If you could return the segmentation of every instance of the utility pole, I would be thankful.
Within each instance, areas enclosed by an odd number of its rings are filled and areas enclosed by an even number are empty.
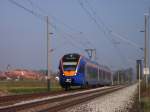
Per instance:
[[[140,80],[141,77],[141,70],[140,72],[141,68],[140,69],[141,65],[139,63],[138,65],[138,70],[139,74],[138,72],[139,76],[139,104],[141,101],[141,83],[140,85],[141,79]]]
[[[46,19],[47,25],[47,71],[48,69],[47,74],[47,87],[48,91],[50,91],[51,85],[50,76],[51,72],[50,59],[50,38],[49,33],[50,35],[49,30],[49,19],[47,15]]]
[[[142,72],[142,60],[138,60],[136,61],[137,65],[137,74],[138,86],[138,90],[139,100],[139,104],[141,101],[141,86]]]
[[[149,43],[149,30],[148,32],[149,28],[149,22],[148,24],[149,16],[148,14],[144,14],[145,18],[145,23],[144,21],[145,26],[144,33],[144,45],[145,43],[144,52],[144,71],[146,86],[147,89],[148,87],[148,80],[149,70],[148,57],[148,53],[149,55],[148,51],[149,45],[148,47]]]
[[[111,73],[111,75],[112,85],[114,85],[113,77],[113,73]]]
[[[119,81],[120,83],[119,78],[119,70],[118,72],[118,76],[117,74],[118,78],[118,84],[119,86]]]

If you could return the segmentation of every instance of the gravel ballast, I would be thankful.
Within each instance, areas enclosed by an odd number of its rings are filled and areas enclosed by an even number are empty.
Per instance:
[[[134,97],[136,93],[137,88],[137,84],[135,84],[131,86],[125,88],[109,94],[99,97],[81,104],[76,105],[70,108],[68,108],[60,112],[128,112],[131,107],[132,109],[132,105],[134,102]]]

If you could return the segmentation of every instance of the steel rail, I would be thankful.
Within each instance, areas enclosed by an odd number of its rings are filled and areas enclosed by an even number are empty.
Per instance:
[[[39,109],[42,105],[49,104],[47,105],[51,106],[41,110],[40,109],[37,110],[41,112],[50,111],[57,111],[68,107],[69,106],[70,106],[86,101],[99,96],[115,91],[119,89],[121,89],[127,86],[116,86],[118,87],[113,87],[102,89],[95,89],[94,91],[90,90],[88,90],[85,92],[79,92],[71,93],[68,95],[56,96],[52,98],[42,99],[44,100],[33,101],[29,102],[16,105],[7,106],[2,108],[0,108],[0,112],[13,112],[30,109],[32,108],[32,109],[39,106]]]
[[[123,88],[125,87],[115,87],[113,88],[109,88],[102,91],[98,91],[90,93],[83,94],[79,96],[73,98],[67,99],[58,103],[55,103],[55,105],[46,109],[39,111],[37,112],[56,112],[60,110],[65,109],[74,105],[82,103],[88,101],[97,97],[99,97],[107,94],[118,90]]]
[[[41,98],[55,95],[67,93],[79,91],[84,90],[86,89],[72,89],[69,91],[65,91],[63,90],[51,92],[36,93],[26,94],[12,95],[4,96],[0,96],[0,107],[14,104],[18,102],[25,101],[33,99]],[[87,89],[89,89],[88,87]]]

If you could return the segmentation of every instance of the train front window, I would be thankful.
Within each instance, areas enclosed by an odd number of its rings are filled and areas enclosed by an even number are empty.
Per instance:
[[[80,55],[76,54],[66,54],[68,55],[64,55],[64,57],[62,59],[63,67],[64,71],[75,71],[77,66],[78,61],[80,57]]]
[[[64,71],[73,71],[71,70],[75,71],[77,66],[77,62],[63,62],[63,65]]]

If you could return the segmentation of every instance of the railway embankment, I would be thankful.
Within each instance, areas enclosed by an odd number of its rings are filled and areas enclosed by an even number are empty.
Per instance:
[[[141,94],[142,92],[141,98],[142,96],[141,103],[141,107],[144,112],[150,112],[150,85],[149,83],[148,87],[147,89],[144,85],[142,88]]]
[[[135,98],[135,101],[133,105],[132,109],[130,109],[130,112],[150,112],[150,83],[147,89],[145,86],[145,84],[143,81],[141,84],[141,102],[139,102],[138,92]]]
[[[126,85],[122,86],[120,86],[104,87],[92,89],[80,91],[74,92],[73,91],[68,93],[57,95],[52,96],[38,99],[26,101],[18,103],[13,104],[11,105],[3,106],[0,108],[0,112],[8,111],[27,112],[31,111],[32,109],[32,112],[38,112],[36,111],[45,112],[49,111],[52,112],[57,112],[61,110],[65,110],[65,109],[84,102],[87,102],[98,97],[103,96],[107,94],[111,93],[120,89],[128,87]]]
[[[84,103],[77,105],[74,106],[70,108],[68,108],[60,112],[69,112],[67,111],[72,112],[129,112],[131,110],[135,100],[135,98],[137,91],[137,84],[135,84],[133,85],[120,90],[114,92],[94,99]]]

